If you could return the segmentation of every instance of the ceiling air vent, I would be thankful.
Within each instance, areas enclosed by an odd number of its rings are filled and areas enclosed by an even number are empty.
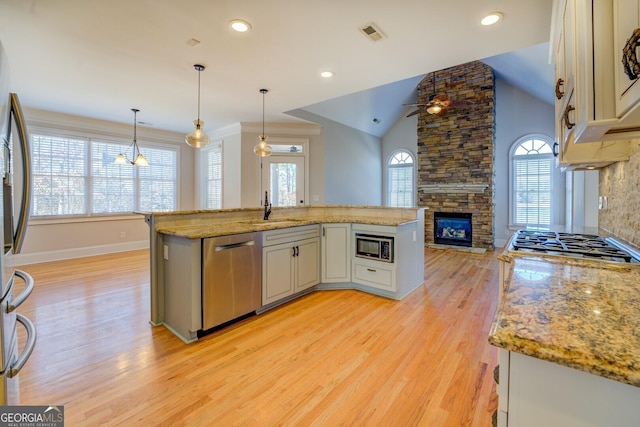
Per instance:
[[[373,23],[369,23],[359,29],[366,37],[375,42],[380,40],[386,37],[377,25]]]

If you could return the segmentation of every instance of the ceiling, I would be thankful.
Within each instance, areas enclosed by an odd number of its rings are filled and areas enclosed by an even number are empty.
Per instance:
[[[552,68],[546,63],[552,0],[463,0],[446,2],[439,0],[336,0],[314,1],[276,0],[109,0],[97,1],[75,0],[0,0],[0,39],[6,49],[11,67],[12,90],[19,93],[23,106],[125,123],[131,122],[131,107],[140,109],[137,120],[155,128],[189,133],[197,114],[197,74],[192,65],[199,63],[207,67],[201,74],[201,118],[206,132],[212,133],[239,122],[262,122],[262,87],[270,90],[265,99],[266,122],[301,122],[294,114],[301,109],[381,137],[408,108],[401,105],[416,100],[416,85],[426,73],[483,58],[501,77],[526,90],[552,92]],[[505,18],[494,27],[481,27],[479,19],[490,11],[501,11]],[[373,43],[359,29],[373,21],[386,37]],[[253,28],[248,33],[234,33],[227,24],[236,17],[248,21]],[[319,71],[327,69],[336,73],[331,79],[320,78]],[[549,103],[547,95],[536,94]]]

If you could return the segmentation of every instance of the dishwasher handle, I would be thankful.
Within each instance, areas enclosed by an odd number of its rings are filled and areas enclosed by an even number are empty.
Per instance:
[[[226,250],[255,245],[255,241],[252,240],[248,241],[241,242],[222,245],[216,245],[215,247],[215,251],[217,252]]]

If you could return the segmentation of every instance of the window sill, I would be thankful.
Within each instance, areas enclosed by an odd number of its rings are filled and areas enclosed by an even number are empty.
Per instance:
[[[97,222],[131,220],[140,218],[140,219],[144,220],[144,214],[131,214],[100,215],[92,216],[71,216],[53,217],[55,216],[47,217],[30,217],[29,222],[29,226],[74,223]]]

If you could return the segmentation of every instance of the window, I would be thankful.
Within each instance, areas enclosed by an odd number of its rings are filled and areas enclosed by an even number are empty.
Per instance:
[[[33,134],[31,140],[33,179],[34,189],[31,216],[58,216],[129,213],[133,211],[160,211],[175,210],[177,197],[177,150],[151,147],[141,147],[142,154],[149,160],[150,166],[142,167],[115,164],[114,159],[118,154],[127,150],[129,143],[123,144],[101,141],[90,138],[55,136]]]
[[[210,209],[222,209],[222,143],[215,143],[206,152],[206,178],[205,201],[205,208]]]
[[[554,158],[550,141],[545,136],[527,136],[516,141],[511,151],[511,168],[512,172],[511,193],[511,201],[512,223],[520,225],[537,225],[546,226],[552,224],[552,178],[554,166]]]
[[[414,207],[414,162],[412,154],[405,150],[400,150],[392,155],[388,163],[388,205],[395,207]]]

